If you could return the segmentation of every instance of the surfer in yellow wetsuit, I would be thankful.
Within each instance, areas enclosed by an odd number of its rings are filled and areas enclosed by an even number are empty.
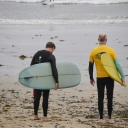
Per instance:
[[[108,115],[108,123],[115,123],[115,121],[111,119],[113,107],[113,98],[114,84],[114,80],[111,78],[109,76],[105,70],[101,63],[101,55],[104,53],[106,53],[110,55],[113,59],[119,72],[121,76],[123,85],[125,83],[124,74],[122,69],[117,58],[116,52],[111,48],[106,45],[107,39],[107,38],[106,34],[102,33],[103,34],[100,34],[98,38],[99,44],[99,46],[98,46],[91,51],[89,61],[89,72],[90,78],[90,82],[94,87],[95,81],[93,77],[93,67],[94,63],[95,63],[97,75],[97,83],[98,99],[98,107],[100,118],[97,122],[98,123],[104,123],[103,116],[103,107],[104,93],[105,85],[106,87],[107,95],[108,103],[107,101]]]

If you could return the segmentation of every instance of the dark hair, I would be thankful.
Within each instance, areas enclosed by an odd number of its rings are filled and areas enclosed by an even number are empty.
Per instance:
[[[46,44],[46,48],[52,48],[56,49],[56,47],[54,43],[53,42],[49,42]]]
[[[98,40],[102,42],[106,40],[107,38],[107,36],[106,35],[102,36],[100,34]]]

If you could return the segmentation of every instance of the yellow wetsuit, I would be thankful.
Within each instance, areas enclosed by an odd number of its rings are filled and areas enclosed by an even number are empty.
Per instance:
[[[97,75],[98,78],[107,77],[109,77],[107,73],[103,67],[101,63],[101,55],[104,53],[106,53],[113,57],[114,61],[117,57],[116,52],[115,53],[114,49],[111,48],[106,45],[100,45],[98,46],[91,51],[89,61],[93,63],[95,63]]]

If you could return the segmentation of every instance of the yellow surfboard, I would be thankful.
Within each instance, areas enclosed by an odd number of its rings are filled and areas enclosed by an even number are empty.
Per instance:
[[[110,55],[106,54],[102,54],[101,57],[101,62],[105,70],[111,78],[118,82],[118,83],[122,84],[121,77],[117,69],[113,59]],[[126,86],[126,82],[125,85],[123,86]]]

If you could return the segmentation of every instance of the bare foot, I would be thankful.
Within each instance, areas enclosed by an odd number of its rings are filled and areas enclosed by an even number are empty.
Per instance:
[[[115,122],[114,120],[110,119],[109,120],[108,118],[107,123],[112,124],[116,123]]]
[[[98,119],[100,120],[96,121],[96,123],[101,124],[105,123],[104,122],[104,120],[102,119]]]
[[[43,121],[51,121],[51,119],[47,117],[43,117]]]
[[[34,115],[34,120],[39,120],[41,119],[37,116],[39,115]]]

